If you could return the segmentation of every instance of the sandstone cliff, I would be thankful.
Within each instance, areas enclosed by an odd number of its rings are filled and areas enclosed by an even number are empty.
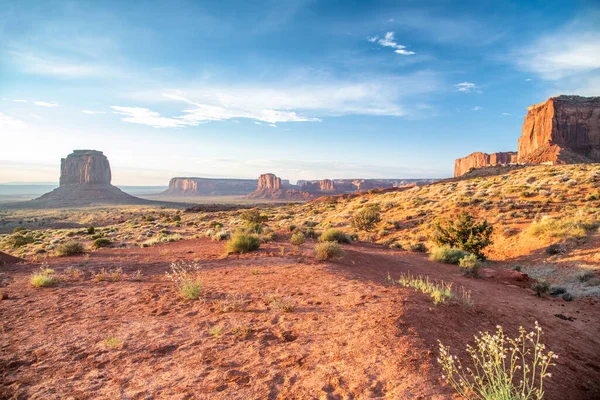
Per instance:
[[[203,196],[226,195],[247,195],[257,188],[258,179],[216,179],[206,178],[184,177],[175,177],[170,180],[169,188],[163,193],[167,195],[188,196]]]
[[[333,180],[328,179],[324,179],[319,181],[304,181],[300,187],[300,191],[305,191],[310,193],[331,192],[336,192],[336,186]]]
[[[518,143],[518,152],[519,162],[526,163],[557,163],[600,162],[600,97],[562,96],[553,97],[542,103],[529,107]]]
[[[267,173],[259,176],[256,189],[247,196],[251,198],[269,199],[290,200],[308,200],[314,197],[309,193],[293,188],[289,184],[284,186],[281,179],[272,173]]]
[[[480,152],[475,152],[465,157],[461,158],[455,160],[454,175],[456,177],[463,175],[474,168],[489,167],[489,166],[513,164],[517,162],[518,157],[516,152],[501,152],[489,154]]]
[[[63,207],[82,206],[92,204],[148,204],[153,202],[137,198],[126,193],[111,184],[111,172],[109,163],[107,158],[102,152],[93,150],[75,150],[61,161],[60,184],[58,188],[38,198],[22,204],[34,207],[49,207],[54,208]]]

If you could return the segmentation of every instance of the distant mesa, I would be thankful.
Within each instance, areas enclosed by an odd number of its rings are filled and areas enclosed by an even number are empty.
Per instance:
[[[111,171],[108,159],[101,151],[91,150],[75,150],[61,161],[60,184],[58,188],[31,201],[19,204],[19,206],[46,207],[64,207],[81,206],[95,204],[149,204],[153,202],[129,195],[111,184]]]
[[[473,169],[497,165],[520,164],[526,165],[539,164],[568,164],[600,162],[600,97],[589,97],[560,95],[556,97],[552,97],[542,103],[530,106],[522,128],[522,134],[518,141],[518,151],[515,158],[514,152],[488,154],[484,153],[475,153],[455,161],[454,177],[462,176]]]
[[[409,185],[418,185],[435,182],[435,179],[328,179],[309,181],[303,180],[299,180],[296,185],[289,184],[289,181],[283,180],[271,173],[261,175],[258,179],[258,184],[255,190],[247,196],[251,198],[270,199],[293,200],[308,200],[323,196],[351,193],[373,189],[378,189],[398,187]]]
[[[175,177],[170,180],[168,189],[163,193],[164,195],[185,196],[221,196],[234,195],[245,196],[253,191],[257,186],[259,180],[253,179],[217,179],[189,177]]]

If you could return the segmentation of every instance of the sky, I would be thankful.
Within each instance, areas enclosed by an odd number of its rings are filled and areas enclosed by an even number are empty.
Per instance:
[[[113,1],[0,0],[0,182],[58,182],[60,160],[76,148],[102,150],[111,163],[114,185],[166,185],[173,176],[252,178],[269,171],[285,179],[362,178],[438,178],[452,176],[454,159],[476,151],[490,152],[515,150],[527,107],[559,94],[600,95],[600,1],[467,1],[345,1],[327,0],[185,1],[181,0]]]

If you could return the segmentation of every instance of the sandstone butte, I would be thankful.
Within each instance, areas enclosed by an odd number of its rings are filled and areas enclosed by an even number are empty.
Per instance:
[[[600,162],[600,97],[562,96],[552,97],[546,101],[529,107],[523,126],[521,136],[518,141],[518,153],[510,152],[489,154],[477,152],[456,160],[454,173],[455,177],[465,174],[474,168],[478,168],[497,165],[516,164],[564,164]]]
[[[258,183],[257,179],[231,179],[207,178],[185,177],[175,177],[170,180],[168,189],[162,194],[171,195],[180,195],[184,196],[203,195],[209,196],[218,195],[246,195],[256,189]]]
[[[23,205],[49,207],[63,207],[105,203],[112,204],[144,204],[152,202],[137,198],[126,193],[111,184],[111,171],[108,159],[101,151],[91,150],[75,150],[61,161],[59,187],[50,192],[45,194],[38,198],[25,203],[20,203],[15,206]]]

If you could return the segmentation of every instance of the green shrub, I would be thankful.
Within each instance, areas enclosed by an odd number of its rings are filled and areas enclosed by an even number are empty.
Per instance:
[[[24,227],[15,227],[13,230],[13,234],[15,234],[21,232],[25,232],[28,230]]]
[[[443,246],[435,249],[430,255],[430,259],[432,260],[449,264],[454,264],[458,265],[461,259],[469,254],[463,250],[456,248],[452,248],[447,246]]]
[[[95,240],[94,241],[92,245],[92,246],[97,249],[98,248],[106,247],[110,246],[112,242],[109,239],[105,238],[99,238]]]
[[[260,213],[260,210],[256,209],[252,209],[241,212],[240,219],[249,223],[257,223],[259,224],[267,221],[268,217]]]
[[[351,226],[356,229],[369,232],[375,227],[375,225],[381,221],[380,214],[378,206],[371,206],[363,208],[354,214],[351,222]]]
[[[90,235],[94,234],[95,232],[95,227],[93,226],[89,226],[87,229],[87,233]]]
[[[409,250],[412,252],[416,252],[425,253],[429,250],[428,249],[425,244],[421,243],[422,242],[419,242],[415,243],[411,243],[409,246]]]
[[[535,282],[534,282],[532,286],[532,288],[535,292],[536,296],[541,297],[542,297],[548,294],[550,290],[550,283],[544,280],[539,280]]]
[[[216,232],[211,236],[212,240],[222,241],[225,240],[229,239],[231,236],[229,231],[224,230],[220,230]]]
[[[38,273],[34,273],[31,277],[30,282],[32,286],[37,288],[42,287],[48,287],[53,285],[61,280],[53,275],[55,271],[47,267],[47,265],[43,265]]]
[[[260,239],[257,235],[241,233],[237,233],[227,242],[226,249],[227,253],[237,253],[242,254],[259,249],[260,245]]]
[[[556,219],[546,216],[541,219],[533,222],[531,226],[527,229],[527,233],[533,236],[539,237],[562,238],[580,238],[585,236],[588,231],[595,229],[598,225],[597,221],[590,221],[579,218],[566,218]]]
[[[352,239],[347,235],[341,231],[337,229],[329,229],[323,232],[319,238],[319,241],[324,242],[332,242],[332,241],[340,243],[351,243]]]
[[[254,234],[259,234],[263,233],[263,228],[261,223],[255,222],[247,222],[244,229],[246,232]]]
[[[459,265],[464,274],[472,276],[477,276],[480,268],[481,267],[481,263],[477,256],[473,254],[469,254],[459,259]]]
[[[564,254],[566,253],[566,249],[564,245],[560,244],[553,244],[546,248],[546,253],[549,255],[553,255]]]
[[[83,253],[84,249],[83,245],[74,241],[70,241],[59,245],[56,249],[56,256],[70,256]]]
[[[474,220],[472,215],[463,211],[459,215],[456,219],[449,220],[443,225],[438,222],[435,226],[436,232],[434,236],[434,241],[441,246],[445,246],[456,247],[476,255],[479,259],[485,259],[482,250],[491,244],[491,235],[494,228],[485,221],[479,223]]]
[[[343,256],[343,252],[341,247],[338,242],[334,241],[326,241],[321,243],[320,243],[315,246],[316,259],[320,261],[328,260],[336,258],[339,258]]]
[[[305,235],[301,232],[297,232],[293,234],[292,235],[290,239],[290,243],[294,245],[298,246],[302,245],[305,241]]]
[[[30,236],[24,236],[20,234],[13,234],[8,240],[7,242],[14,248],[16,248],[21,247],[34,242],[34,238]]]
[[[166,273],[167,278],[173,282],[178,291],[180,296],[189,300],[194,300],[200,297],[203,292],[203,286],[201,281],[200,266],[195,262],[180,261],[171,263],[171,272]]]

